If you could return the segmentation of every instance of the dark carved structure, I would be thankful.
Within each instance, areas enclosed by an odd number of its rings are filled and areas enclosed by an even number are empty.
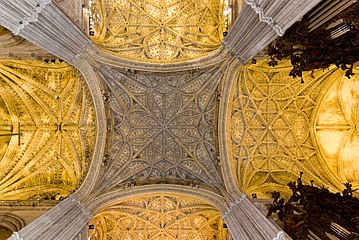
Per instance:
[[[307,71],[315,69],[323,69],[334,63],[343,70],[347,69],[346,75],[350,78],[352,72],[353,64],[359,60],[359,2],[356,2],[337,15],[314,30],[310,29],[311,18],[315,9],[304,16],[302,20],[298,22],[288,29],[284,35],[268,46],[268,53],[271,58],[269,66],[275,66],[280,59],[290,56],[293,68],[289,76],[298,77],[302,77],[302,71]]]
[[[292,195],[286,203],[284,198],[280,198],[280,192],[272,192],[273,202],[269,209],[267,217],[271,217],[275,212],[283,226],[285,232],[295,240],[314,239],[331,240],[332,239],[359,240],[359,199],[353,196],[353,192],[358,189],[353,189],[350,183],[345,184],[346,187],[342,193],[332,193],[326,188],[320,188],[313,186],[313,180],[310,185],[304,185],[302,182],[302,172],[297,181],[290,182],[288,185],[292,191]]]

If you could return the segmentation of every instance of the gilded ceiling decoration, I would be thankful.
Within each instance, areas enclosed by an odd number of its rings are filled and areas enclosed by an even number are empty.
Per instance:
[[[200,1],[190,0],[93,0],[89,2],[90,7],[89,11],[90,19],[90,35],[95,35],[91,38],[100,46],[112,53],[122,57],[141,61],[152,62],[175,62],[198,58],[208,54],[212,51],[218,49],[223,38],[224,27],[223,4],[222,0],[204,0]]]
[[[220,212],[212,206],[199,200],[176,196],[161,194],[162,195],[147,196],[126,200],[105,209],[95,216],[90,223],[95,226],[95,230],[89,230],[90,240],[108,240],[137,239],[156,240],[160,239],[177,240],[223,240],[227,239],[227,231],[223,227],[223,222],[220,217]]]
[[[0,113],[0,200],[16,200],[52,198],[60,195],[65,196],[74,191],[81,183],[89,167],[95,136],[95,115],[91,96],[85,83],[77,72],[66,64],[56,61],[48,63],[41,61],[0,60]]]
[[[163,179],[180,181],[195,180],[201,183],[206,183],[213,187],[219,187],[221,182],[219,175],[216,168],[217,160],[215,137],[214,131],[216,107],[216,90],[222,71],[219,67],[193,72],[166,74],[147,74],[113,71],[112,76],[106,78],[112,107],[114,122],[114,139],[111,145],[112,149],[107,165],[108,169],[105,181],[108,187],[128,181],[134,181],[139,182]]]
[[[270,68],[265,60],[253,65],[249,65],[241,69],[235,82],[231,98],[232,103],[231,118],[229,129],[231,133],[232,160],[238,184],[243,191],[248,194],[255,193],[260,197],[270,196],[270,192],[274,190],[281,190],[288,193],[289,189],[286,185],[289,181],[297,180],[300,171],[304,172],[304,181],[314,180],[316,185],[331,187],[333,191],[342,187],[341,183],[330,171],[326,163],[320,160],[316,151],[316,146],[312,132],[311,118],[319,97],[325,84],[332,79],[343,76],[343,72],[334,67],[324,70],[303,73],[304,83],[301,83],[301,79],[287,76],[291,69],[290,61],[282,61],[278,67]],[[356,135],[352,133],[351,138],[355,141]],[[346,86],[355,86],[348,82]],[[356,145],[344,145],[351,148]],[[348,162],[354,162],[349,157]],[[346,98],[350,97],[347,92]],[[349,133],[354,131],[348,129]]]
[[[315,133],[317,142],[320,147],[320,151],[330,168],[339,178],[342,182],[348,181],[353,184],[354,188],[359,187],[359,99],[359,77],[358,72],[349,79],[344,76],[335,79],[325,94],[319,106],[315,121]]]

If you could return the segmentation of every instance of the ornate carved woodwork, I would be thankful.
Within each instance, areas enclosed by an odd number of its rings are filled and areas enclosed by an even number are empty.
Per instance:
[[[230,152],[231,152],[234,175],[242,191],[248,194],[257,193],[258,198],[268,196],[273,189],[280,189],[286,193],[285,185],[298,171],[303,171],[307,177],[305,180],[314,179],[317,185],[329,186],[334,190],[342,188],[339,179],[331,171],[328,166],[332,162],[324,160],[316,153],[316,148],[330,148],[330,146],[323,146],[323,142],[318,143],[314,138],[312,128],[313,124],[312,120],[314,111],[326,82],[334,81],[343,77],[345,73],[333,66],[324,71],[303,72],[304,85],[299,78],[294,79],[286,74],[291,67],[288,61],[281,61],[279,66],[273,68],[268,66],[265,61],[258,61],[256,65],[248,65],[240,70],[231,94],[231,120],[227,130],[231,132]],[[356,156],[355,150],[347,150]],[[349,104],[345,109],[352,108],[353,104]],[[334,144],[330,138],[327,143]],[[346,162],[336,164],[341,166]],[[330,108],[324,104],[325,108]],[[353,146],[357,144],[355,140]]]
[[[91,96],[84,82],[76,71],[66,64],[55,61],[47,63],[39,61],[0,60],[0,88],[1,122],[0,139],[1,143],[0,176],[0,200],[48,199],[67,195],[79,187],[86,175],[90,163],[96,130],[94,110]]]
[[[303,71],[307,71],[317,69],[324,69],[333,64],[340,66],[343,70],[347,69],[347,76],[351,77],[353,64],[359,60],[359,18],[357,13],[359,10],[359,2],[355,2],[349,7],[329,21],[312,31],[307,27],[311,25],[310,17],[315,9],[304,16],[300,22],[296,23],[290,28],[286,32],[283,37],[276,39],[268,48],[268,53],[272,59],[269,63],[272,66],[276,65],[278,61],[286,57],[291,57],[293,68],[289,73],[292,77],[301,76]],[[334,33],[338,34],[342,28],[343,34],[337,37]]]
[[[326,187],[320,188],[313,186],[314,181],[311,181],[311,185],[307,185],[303,184],[302,179],[303,171],[297,181],[293,181],[287,184],[292,192],[292,196],[286,201],[281,197],[279,192],[272,192],[273,202],[269,209],[267,217],[276,218],[279,223],[284,229],[294,240],[319,239],[328,240],[337,239],[354,240],[359,239],[359,199],[352,195],[357,189],[352,189],[352,185],[349,183],[344,184],[346,188],[340,193],[335,194],[328,191]]]
[[[223,11],[223,2],[218,0],[191,1],[183,1],[173,0],[169,1],[159,0],[152,1],[144,0],[119,1],[109,0],[93,0],[89,2],[90,34],[98,46],[113,54],[126,58],[142,61],[151,62],[174,62],[198,58],[208,54],[210,52],[219,48],[225,29]]]
[[[144,239],[153,240],[157,239],[206,240],[227,240],[227,230],[223,228],[223,220],[220,219],[220,214],[218,210],[212,206],[202,201],[186,197],[164,194],[161,195],[143,196],[122,201],[118,203],[102,209],[89,223],[95,226],[93,230],[89,229],[89,235],[91,240],[114,239]]]

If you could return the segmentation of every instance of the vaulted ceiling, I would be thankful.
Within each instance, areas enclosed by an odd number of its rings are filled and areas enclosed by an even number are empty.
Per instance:
[[[0,37],[7,42],[1,47],[0,74],[0,200],[44,199],[68,195],[78,189],[87,175],[92,182],[81,189],[89,187],[89,198],[94,198],[135,185],[173,184],[205,189],[223,196],[237,190],[246,194],[257,193],[259,198],[267,198],[274,189],[288,194],[287,183],[297,178],[300,171],[304,172],[304,181],[314,180],[316,185],[329,187],[333,190],[340,190],[342,182],[350,181],[359,186],[357,156],[358,142],[358,77],[347,79],[342,71],[333,65],[328,69],[303,73],[303,80],[287,76],[292,66],[284,59],[277,67],[269,67],[265,59],[243,66],[228,53],[221,52],[220,46],[227,19],[222,13],[227,2],[208,0],[199,2],[190,0],[164,1],[135,0],[127,1],[95,0],[89,2],[84,16],[90,19],[88,33],[97,46],[100,60],[92,60],[87,67],[94,71],[102,96],[92,92],[79,72],[61,60],[39,50],[32,52],[28,50],[31,44],[22,38],[13,36],[4,29],[0,29]],[[162,193],[125,199],[101,208],[92,221],[95,226],[92,239],[111,239],[131,237],[147,239],[167,238],[172,239],[226,239],[226,234],[217,209],[204,201],[184,196]],[[95,101],[102,97],[107,127],[98,129]],[[100,146],[94,146],[99,132],[103,132],[107,138]],[[96,174],[88,174],[91,164],[97,167]],[[101,155],[93,155],[95,147],[101,148]],[[173,68],[179,62],[184,64]]]
[[[95,1],[89,1],[89,9],[87,13],[90,17],[90,31],[92,38],[98,45],[111,53],[122,57],[141,61],[154,62],[177,62],[202,57],[210,52],[219,48],[225,29],[225,23],[223,15],[224,6],[222,1],[216,0],[192,1],[180,1],[176,0],[166,1],[157,0],[153,1],[145,0],[118,1],[110,0],[97,0]]]
[[[218,210],[209,204],[200,200],[186,197],[167,194],[153,195],[143,196],[122,201],[107,207],[99,212],[90,223],[95,226],[94,230],[89,230],[91,239],[96,240],[105,239],[109,240],[122,239],[146,239],[150,240],[165,239],[173,240],[177,239],[184,240],[208,240],[227,239],[227,229],[223,228],[223,221]]]
[[[86,174],[90,164],[96,127],[94,108],[90,94],[80,75],[72,68],[66,64],[58,61],[47,63],[35,60],[0,60],[0,102],[1,120],[0,139],[1,143],[0,154],[1,159],[0,164],[0,200],[17,200],[53,198],[67,195],[79,187]]]

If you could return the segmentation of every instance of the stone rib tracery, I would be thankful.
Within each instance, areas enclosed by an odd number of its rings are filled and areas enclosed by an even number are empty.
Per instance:
[[[1,125],[8,125],[0,129],[2,134],[16,133],[20,130],[21,136],[0,137],[2,156],[0,163],[0,200],[21,200],[38,198],[40,199],[67,195],[80,185],[88,169],[95,135],[95,116],[91,97],[85,85],[75,71],[65,63],[46,64],[39,61],[31,61],[1,60],[0,65],[0,77],[1,85],[0,89],[2,112],[7,113],[1,117]]]
[[[326,79],[338,77],[341,73],[332,68],[323,72],[319,71],[305,74],[304,79],[304,84],[300,84],[300,79],[292,79],[288,74],[290,67],[285,64],[275,68],[266,67],[264,61],[254,65],[250,65],[241,70],[233,91],[230,129],[231,133],[232,159],[238,184],[246,194],[255,193],[260,197],[270,196],[271,191],[281,189],[288,192],[286,185],[290,180],[298,178],[300,170],[304,172],[304,176],[307,180],[313,179],[318,186],[326,185],[335,189],[340,187],[335,179],[329,176],[326,168],[321,162],[316,153],[314,144],[311,137],[310,120],[320,92],[323,88]]]
[[[213,125],[215,121],[216,103],[216,90],[219,80],[220,68],[215,68],[210,70],[191,73],[164,75],[135,74],[114,72],[112,78],[108,83],[113,114],[114,118],[115,136],[112,153],[113,158],[108,177],[113,179],[112,185],[127,181],[158,180],[162,179],[173,180],[194,180],[215,187],[220,186],[220,179],[216,169],[216,152]]]
[[[221,1],[215,0],[205,0],[200,2],[191,0],[173,0],[169,1],[157,0],[153,1],[145,0],[116,1],[106,0],[96,0],[91,7],[91,14],[94,24],[94,35],[93,40],[100,46],[112,53],[123,57],[142,61],[159,62],[167,62],[182,61],[197,58],[206,55],[210,52],[219,48],[220,42],[223,38],[224,26],[223,7]]]
[[[159,239],[204,240],[227,239],[227,234],[223,227],[223,223],[220,217],[220,212],[210,205],[198,200],[182,197],[163,194],[152,196],[146,196],[122,201],[103,210],[89,223],[95,225],[95,230],[89,230],[90,240],[114,239],[140,239],[155,240]]]
[[[343,75],[334,81],[325,94],[322,101],[319,103],[315,121],[314,131],[319,150],[324,160],[331,170],[343,183],[349,181],[355,188],[359,186],[359,167],[358,169],[359,148],[359,78],[356,73],[350,80]]]

